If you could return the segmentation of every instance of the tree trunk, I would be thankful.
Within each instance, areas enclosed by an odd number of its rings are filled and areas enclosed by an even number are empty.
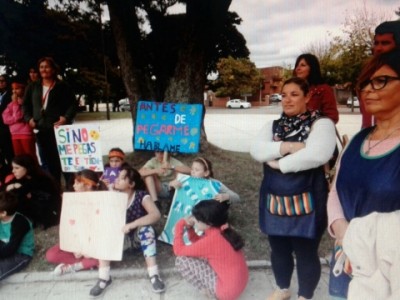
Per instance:
[[[215,42],[225,21],[231,0],[189,0],[187,3],[187,10],[185,27],[187,29],[183,37],[183,41],[182,46],[179,52],[179,56],[173,77],[169,81],[165,94],[166,101],[171,102],[198,103],[203,105],[203,110],[205,110],[203,95],[206,81],[206,75],[207,57],[210,47],[215,47]],[[208,143],[204,127],[204,123],[205,111],[204,112],[201,127],[201,151],[208,149]]]
[[[138,99],[145,99],[151,94],[146,83],[146,74],[143,70],[143,63],[145,63],[142,58],[143,53],[143,49],[137,46],[141,44],[141,35],[139,27],[139,21],[135,12],[135,7],[132,1],[126,0],[109,0],[107,3],[110,15],[110,21],[114,36],[121,69],[122,78],[125,86],[128,98],[130,99],[131,107],[135,108]]]

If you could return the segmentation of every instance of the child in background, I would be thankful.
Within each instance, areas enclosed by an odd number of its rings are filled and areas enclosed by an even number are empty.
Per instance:
[[[25,268],[31,261],[34,251],[34,235],[31,222],[26,217],[16,211],[18,203],[17,197],[11,192],[0,192],[0,280],[2,280],[8,276]]]
[[[101,179],[108,187],[111,191],[115,180],[118,176],[119,172],[123,166],[128,165],[128,163],[124,162],[125,156],[125,154],[122,149],[118,148],[112,148],[109,152],[109,161],[104,167],[104,172],[101,178]]]
[[[129,241],[133,248],[140,248],[144,256],[153,292],[157,293],[161,293],[165,291],[165,285],[160,277],[156,260],[156,238],[154,229],[151,225],[157,222],[160,218],[160,213],[150,196],[147,192],[145,184],[137,170],[130,167],[125,166],[121,170],[114,184],[114,189],[128,194],[128,202],[126,216],[126,224],[122,229],[124,233],[128,235]],[[90,291],[90,296],[97,297],[113,282],[110,276],[110,261],[99,260],[99,278],[96,284]]]
[[[192,216],[182,219],[176,224],[173,248],[176,257],[176,267],[185,279],[209,297],[220,299],[237,299],[246,287],[249,276],[244,254],[240,249],[244,246],[243,240],[228,224],[228,205],[212,200],[203,200],[196,204],[192,210]],[[191,245],[186,245],[184,241],[184,234],[186,228]],[[198,236],[194,230],[205,232],[203,236]]]
[[[53,177],[41,169],[36,160],[31,155],[23,154],[14,157],[12,160],[12,175],[9,176],[5,188],[6,191],[12,191],[17,195],[18,201],[18,206],[17,211],[30,219],[34,226],[41,224],[46,229],[59,223],[61,208],[61,194],[59,185],[55,181]]]
[[[2,115],[4,123],[8,125],[11,133],[12,139],[12,143],[14,151],[15,156],[23,154],[29,154],[37,161],[35,142],[35,139],[33,131],[29,124],[24,121],[23,117],[22,104],[25,86],[20,83],[15,82],[11,84],[12,88],[12,102],[9,103],[7,107],[3,112]]]
[[[218,181],[221,185],[220,192],[215,196],[214,200],[221,202],[228,201],[227,203],[239,202],[240,198],[238,194],[231,190],[222,183],[217,180],[213,178],[213,174],[212,163],[207,159],[202,157],[198,157],[193,160],[191,168],[190,176],[198,178],[203,178],[215,181]],[[182,186],[182,182],[189,176],[182,176],[178,179],[174,180],[169,183],[172,188],[178,189]]]
[[[86,257],[80,253],[76,253],[68,252],[61,250],[59,244],[57,244],[49,249],[46,253],[46,257],[47,261],[54,264],[58,264],[54,270],[53,273],[58,276],[77,271],[94,268],[98,266],[98,260],[96,259]],[[76,173],[73,187],[75,192],[100,191],[104,191],[108,190],[107,186],[103,182],[99,180],[98,176],[93,170],[85,169],[81,171]]]
[[[162,206],[160,202],[161,199],[170,201],[173,196],[173,191],[171,191],[170,181],[176,179],[177,173],[188,174],[190,173],[190,168],[176,158],[171,157],[169,153],[161,151],[154,151],[155,156],[146,162],[144,166],[139,171],[146,185],[148,191],[160,212],[162,211]]]

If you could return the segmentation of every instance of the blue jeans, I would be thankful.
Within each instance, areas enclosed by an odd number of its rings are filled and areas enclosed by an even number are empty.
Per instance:
[[[0,280],[2,280],[7,277],[25,268],[30,262],[32,258],[31,256],[26,255],[18,253],[17,253],[13,255],[2,259],[0,259]]]

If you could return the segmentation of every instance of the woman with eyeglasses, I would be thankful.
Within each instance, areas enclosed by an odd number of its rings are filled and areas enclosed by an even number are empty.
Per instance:
[[[353,219],[367,216],[374,212],[381,213],[389,213],[400,209],[400,65],[400,50],[395,50],[375,57],[364,67],[358,80],[357,87],[366,111],[374,116],[376,120],[376,125],[362,130],[353,138],[343,153],[337,168],[337,177],[330,192],[328,202],[328,229],[331,235],[336,239],[333,260],[331,265],[332,271],[330,277],[330,295],[337,299],[361,299],[359,292],[350,292],[356,281],[351,282],[351,278],[362,278],[367,285],[363,289],[372,293],[372,289],[384,290],[379,281],[372,278],[377,273],[371,272],[371,268],[385,259],[374,253],[369,253],[373,258],[365,264],[360,264],[346,258],[346,247],[354,247],[362,245],[354,239],[346,240],[346,233],[353,223]],[[377,237],[371,231],[367,235],[366,244],[362,247],[362,251],[367,251],[371,245],[375,243]],[[383,298],[371,296],[367,299],[392,299],[389,294]],[[387,257],[386,267],[389,271],[392,257]],[[342,246],[344,240],[349,242],[344,247],[344,253]],[[358,258],[362,258],[364,253],[359,253]],[[392,239],[399,239],[394,235]],[[390,240],[383,240],[385,244]]]

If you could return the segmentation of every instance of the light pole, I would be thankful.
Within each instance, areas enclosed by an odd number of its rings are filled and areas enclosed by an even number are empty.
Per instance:
[[[102,12],[101,7],[101,5],[99,1],[95,1],[97,2],[97,10],[100,27],[101,42],[102,48],[103,59],[104,71],[104,85],[105,83],[104,92],[104,96],[106,103],[106,116],[107,120],[110,120],[109,98],[108,84],[107,69],[106,61],[105,48],[105,44],[104,33],[102,25],[101,12]]]

